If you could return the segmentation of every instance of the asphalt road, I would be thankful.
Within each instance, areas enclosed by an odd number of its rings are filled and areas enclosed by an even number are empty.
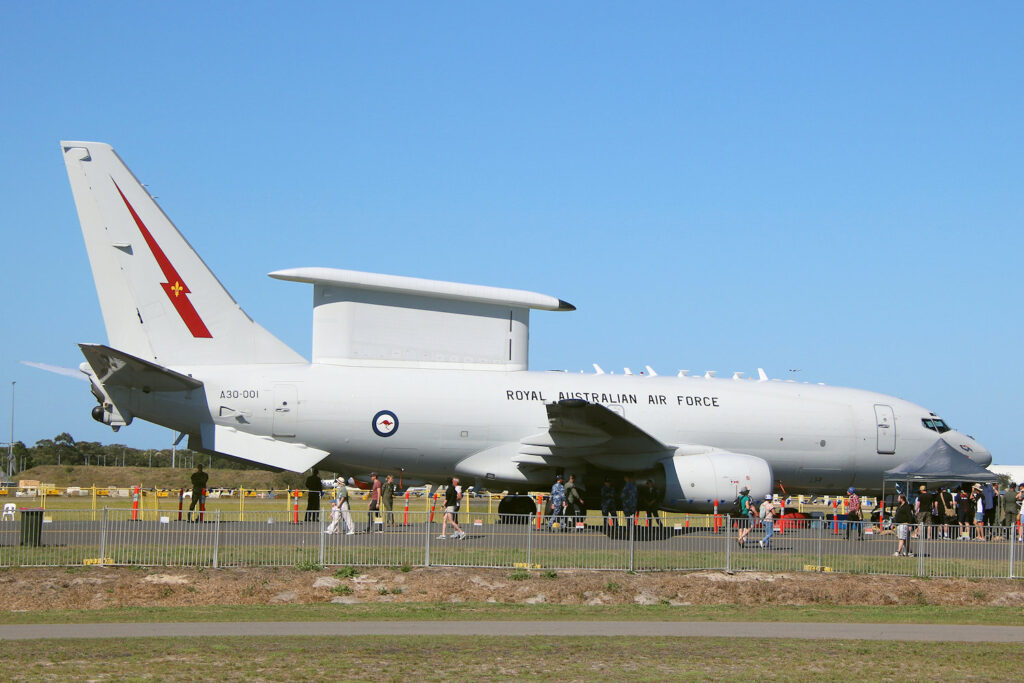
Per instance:
[[[0,625],[0,640],[16,640],[50,638],[67,639],[208,636],[408,636],[412,635],[495,636],[549,636],[730,637],[864,640],[950,642],[1024,642],[1024,627],[1017,626],[801,623],[698,622],[510,621],[358,621],[354,622],[245,622]]]

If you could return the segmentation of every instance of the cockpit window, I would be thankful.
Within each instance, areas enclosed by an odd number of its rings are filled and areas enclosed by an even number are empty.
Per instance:
[[[922,419],[922,424],[927,428],[935,431],[941,434],[951,430],[951,428],[945,423],[943,419],[936,417],[926,418]]]

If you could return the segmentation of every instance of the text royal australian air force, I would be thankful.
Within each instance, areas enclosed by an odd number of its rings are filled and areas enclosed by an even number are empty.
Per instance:
[[[544,390],[524,389],[505,389],[506,401],[535,401],[547,403],[569,399],[577,399],[605,405],[637,405],[641,403],[653,406],[665,406],[670,405],[715,408],[720,407],[720,400],[718,396],[704,395],[679,395],[594,392],[558,392],[557,396],[545,394]]]

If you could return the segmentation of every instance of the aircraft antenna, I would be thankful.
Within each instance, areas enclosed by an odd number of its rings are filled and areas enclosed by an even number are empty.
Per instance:
[[[645,365],[646,369],[649,376],[657,376],[657,374],[653,368],[649,365]]]
[[[592,363],[593,366],[597,375],[601,375],[605,374],[604,370],[596,363]]]

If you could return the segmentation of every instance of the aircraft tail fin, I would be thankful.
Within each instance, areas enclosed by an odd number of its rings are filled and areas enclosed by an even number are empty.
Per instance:
[[[178,365],[277,363],[300,363],[306,360],[254,321],[244,312],[110,146],[99,142],[65,142],[61,144],[102,311],[110,346],[131,355],[163,366]]]

